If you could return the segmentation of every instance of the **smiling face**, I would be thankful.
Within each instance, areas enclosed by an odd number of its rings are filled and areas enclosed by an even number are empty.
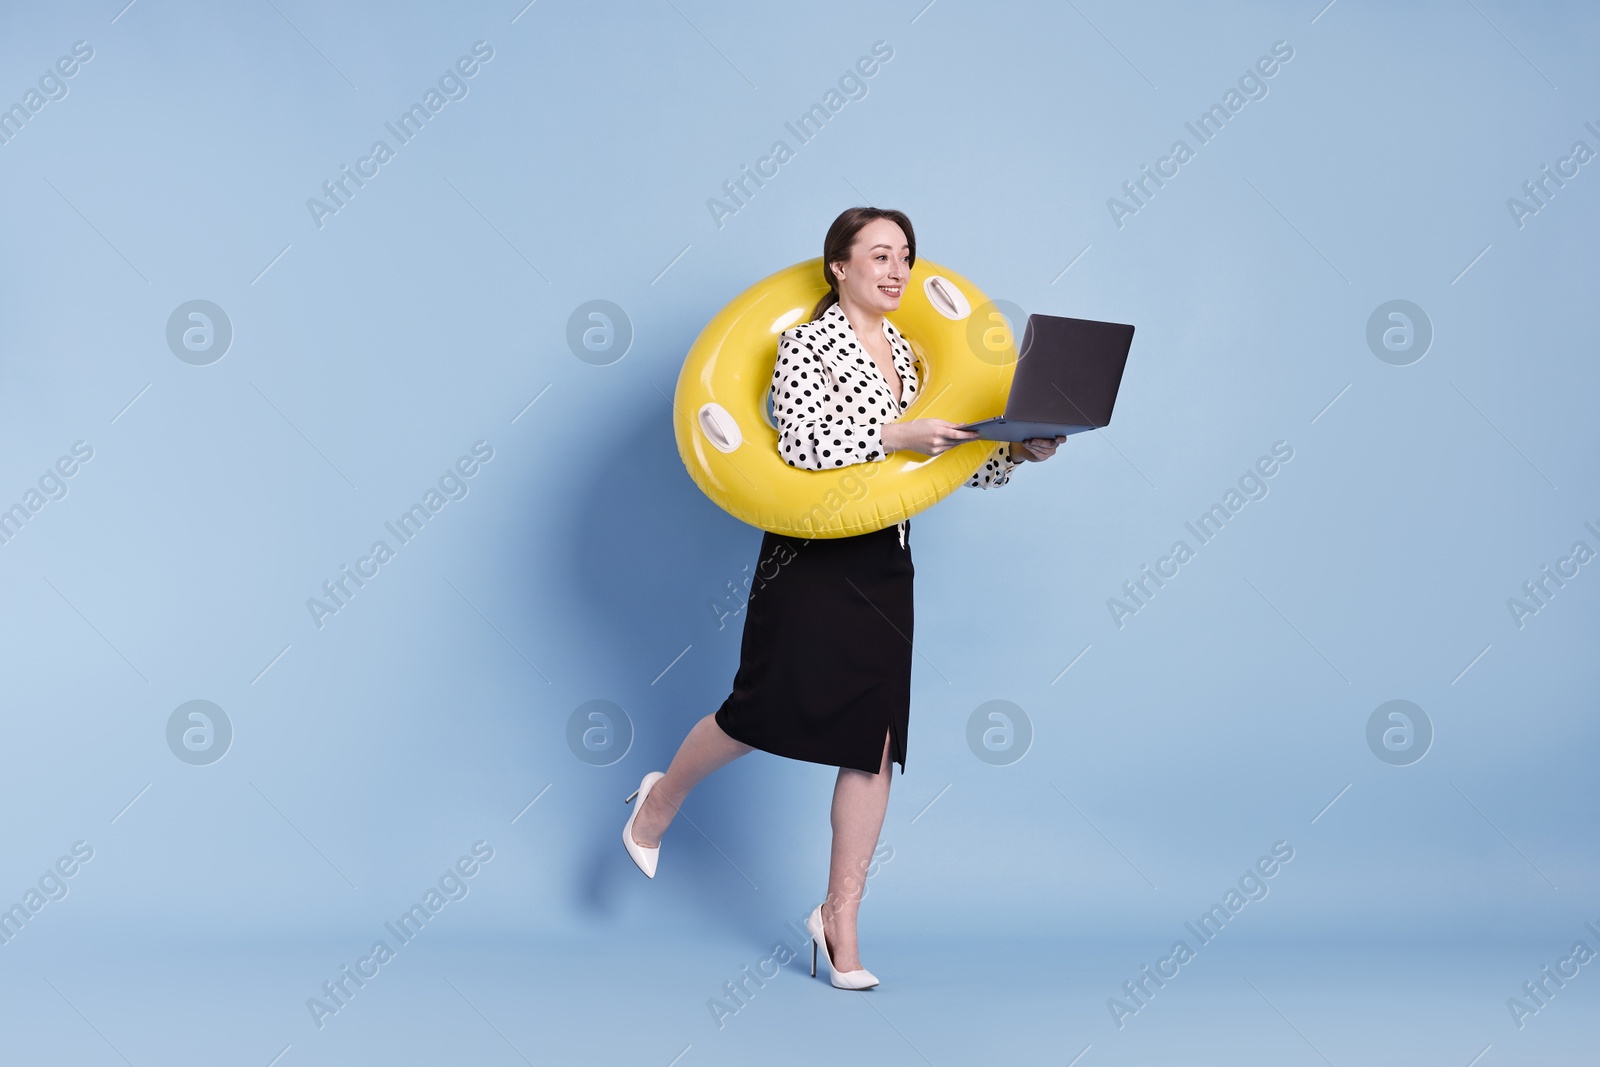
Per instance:
[[[910,249],[902,228],[889,219],[878,218],[869,222],[859,230],[852,245],[850,260],[831,265],[838,283],[841,300],[861,308],[886,313],[898,310],[903,290],[911,272]]]

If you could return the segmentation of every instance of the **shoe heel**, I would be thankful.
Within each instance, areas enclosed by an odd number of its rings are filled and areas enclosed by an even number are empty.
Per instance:
[[[635,791],[625,798],[624,803],[629,805],[637,796],[639,791],[637,788]]]
[[[817,948],[817,943],[814,937],[812,943],[811,976],[816,978]]]

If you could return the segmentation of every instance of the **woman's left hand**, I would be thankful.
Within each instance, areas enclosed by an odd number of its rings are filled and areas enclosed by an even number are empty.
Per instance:
[[[1015,463],[1030,460],[1041,462],[1055,454],[1058,445],[1066,440],[1065,435],[1059,435],[1054,438],[1032,438],[1011,445],[1011,458]]]

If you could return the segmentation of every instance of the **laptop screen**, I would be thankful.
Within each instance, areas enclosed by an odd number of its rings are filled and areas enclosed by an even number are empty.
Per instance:
[[[1034,421],[1101,427],[1109,424],[1135,328],[1130,325],[1037,314],[1029,316],[1005,414],[1007,421]]]

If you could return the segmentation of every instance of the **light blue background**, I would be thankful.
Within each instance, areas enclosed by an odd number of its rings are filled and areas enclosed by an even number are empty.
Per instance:
[[[1600,524],[1593,319],[1600,163],[1590,163],[1520,228],[1505,203],[1600,125],[1599,22],[1586,4],[1015,4],[629,5],[111,2],[9,8],[0,23],[0,105],[15,102],[80,39],[95,55],[1,150],[0,506],[9,506],[80,439],[94,456],[0,553],[5,749],[0,906],[13,902],[80,839],[95,855],[0,953],[1,1025],[17,1054],[67,1063],[797,1062],[829,1053],[927,1063],[1579,1063],[1592,1054],[1600,981],[1588,966],[1519,1031],[1505,1001],[1599,923],[1595,563],[1518,628],[1506,602]],[[1113,422],[993,491],[965,490],[912,521],[919,601],[908,775],[896,781],[862,921],[863,957],[885,984],[852,999],[790,965],[719,1029],[706,1004],[807,914],[825,890],[831,770],[755,753],[705,782],[665,840],[659,878],[647,884],[617,846],[625,796],[730,689],[743,615],[717,623],[761,538],[699,494],[677,458],[667,400],[697,330],[752,280],[818,253],[828,221],[857,202],[908,211],[922,252],[1026,310],[1135,323],[1138,330]],[[1280,839],[1296,855],[1218,939],[1120,1030],[1105,1004]],[[324,1029],[305,1003],[479,839],[495,857]],[[319,229],[305,203],[481,39],[495,54],[429,124]],[[494,459],[320,630],[305,605],[479,440]],[[1294,457],[1137,615],[1117,627],[1106,604],[1281,440]],[[1279,40],[1294,57],[1120,228],[1106,205]],[[1366,746],[1367,717],[1391,698],[1419,704],[1436,734],[1419,763],[1390,767]],[[195,768],[167,748],[167,717],[194,698],[222,706],[236,733],[223,760]],[[221,305],[235,333],[223,359],[193,367],[167,348],[167,318],[193,298]],[[1421,305],[1435,333],[1420,361],[1394,367],[1367,347],[1368,316],[1393,298]],[[568,716],[596,698],[620,705],[635,733],[625,757],[595,768],[567,746]],[[624,357],[599,367],[568,349],[568,317],[595,298],[621,305],[635,334]],[[967,747],[967,719],[987,700],[1014,701],[1034,732],[1022,759],[993,767]],[[785,130],[880,40],[894,55],[808,145]],[[706,203],[781,138],[796,157],[719,227]]]

